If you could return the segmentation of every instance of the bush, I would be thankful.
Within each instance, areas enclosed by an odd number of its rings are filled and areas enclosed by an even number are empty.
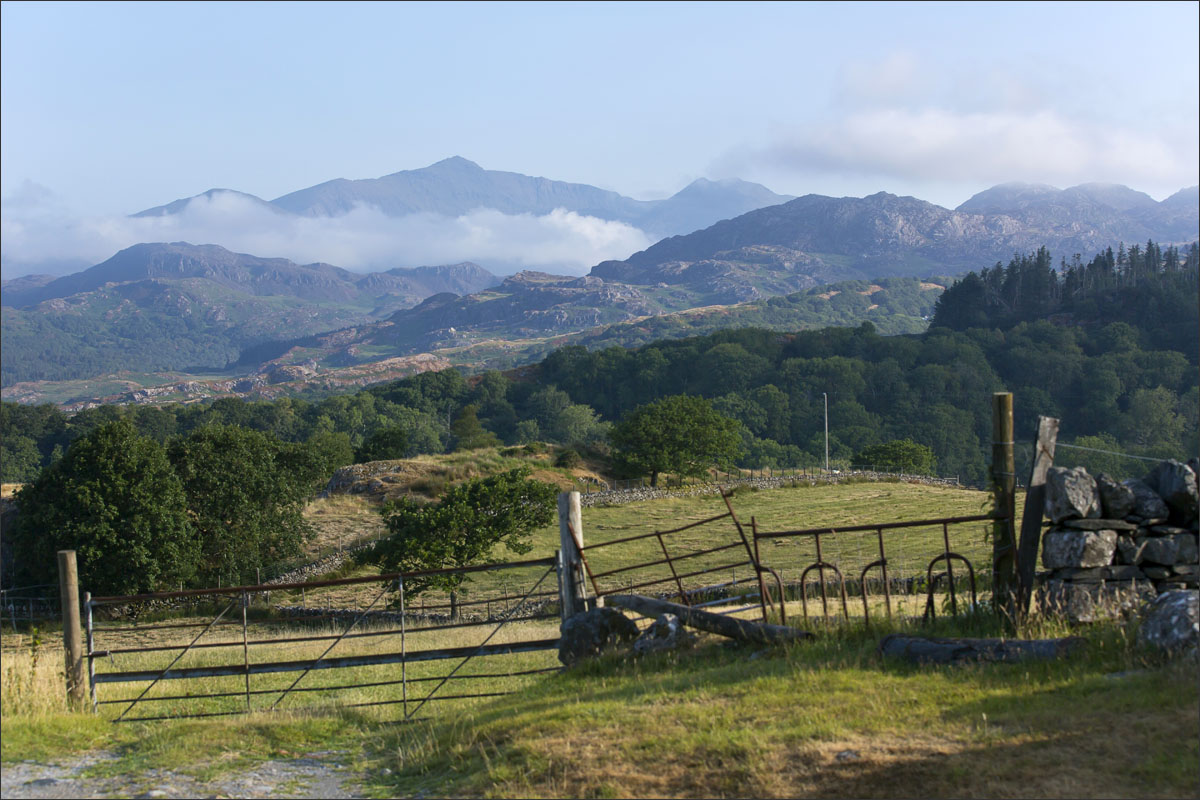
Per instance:
[[[583,462],[582,456],[574,449],[567,448],[559,452],[554,461],[554,466],[561,468],[574,468],[580,466]]]

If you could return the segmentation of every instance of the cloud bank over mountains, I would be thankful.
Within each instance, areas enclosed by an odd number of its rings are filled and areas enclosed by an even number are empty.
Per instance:
[[[301,263],[324,262],[361,271],[474,261],[500,274],[525,269],[582,274],[601,260],[623,259],[656,240],[632,225],[558,209],[546,214],[507,214],[485,207],[457,216],[421,213],[391,218],[373,207],[359,206],[339,217],[317,217],[282,214],[245,194],[218,191],[190,199],[178,214],[140,217],[115,216],[73,217],[57,204],[47,189],[30,183],[18,194],[4,200],[1,243],[4,278],[36,271],[66,273],[99,262],[136,243],[185,241],[197,244],[217,244],[234,251],[288,259]]]

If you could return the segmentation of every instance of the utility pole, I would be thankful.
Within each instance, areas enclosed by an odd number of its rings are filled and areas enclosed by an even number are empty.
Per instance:
[[[829,472],[829,442],[828,419],[828,402],[827,393],[823,393],[824,403],[825,437],[825,471],[827,475]]]

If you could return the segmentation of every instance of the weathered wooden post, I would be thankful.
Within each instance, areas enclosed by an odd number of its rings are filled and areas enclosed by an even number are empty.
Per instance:
[[[1017,588],[1017,551],[1014,525],[1015,513],[1015,472],[1013,426],[1013,394],[1008,392],[998,392],[993,394],[993,444],[991,469],[996,520],[993,525],[993,601],[998,613],[1015,620],[1015,604]]]
[[[575,491],[560,493],[558,497],[558,512],[560,532],[560,574],[562,602],[562,620],[566,620],[576,613],[586,610],[585,598],[586,594],[580,549],[583,539],[581,513],[580,494]]]
[[[82,709],[86,696],[86,687],[84,671],[84,654],[81,627],[76,552],[72,550],[57,551],[60,586],[60,592],[66,671],[66,686],[70,704],[73,709]]]
[[[1030,606],[1036,565],[1041,538],[1041,525],[1044,514],[1045,494],[1045,484],[1048,470],[1053,464],[1059,420],[1055,418],[1040,416],[1032,468],[1026,495],[1017,558],[1019,581],[1018,609],[1022,615],[1028,614]]]

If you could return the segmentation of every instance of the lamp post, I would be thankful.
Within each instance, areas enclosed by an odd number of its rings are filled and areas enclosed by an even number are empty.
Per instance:
[[[828,420],[828,402],[827,393],[823,392],[824,404],[825,434],[825,470],[828,475],[829,472],[829,443]]]

